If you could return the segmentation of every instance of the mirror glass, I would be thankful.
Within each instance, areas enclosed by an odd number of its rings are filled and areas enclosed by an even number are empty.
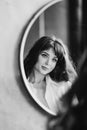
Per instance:
[[[39,85],[40,86],[41,85],[39,81],[37,86],[37,83],[36,86],[32,83],[28,81],[32,80],[29,78],[31,77],[27,75],[25,69],[24,62],[27,56],[34,44],[40,37],[45,36],[54,36],[63,40],[66,45],[68,42],[68,30],[67,21],[68,23],[67,16],[67,4],[66,0],[55,0],[47,4],[43,7],[36,13],[35,14],[31,19],[27,25],[27,26],[24,33],[21,44],[20,53],[20,63],[21,73],[26,87],[29,93],[38,105],[44,110],[50,114],[55,115],[56,115],[56,112],[50,109],[46,101],[44,92],[45,94],[46,89],[40,89]],[[31,61],[29,64],[30,65],[32,65]],[[31,82],[34,82],[34,78],[33,81]],[[44,83],[43,88],[45,85]],[[51,102],[51,97],[50,100]],[[33,58],[32,60],[34,60]]]

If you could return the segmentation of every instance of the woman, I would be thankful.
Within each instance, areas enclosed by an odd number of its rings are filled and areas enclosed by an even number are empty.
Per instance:
[[[34,93],[38,98],[41,102],[51,110],[56,113],[57,113],[60,111],[64,111],[66,110],[62,107],[62,103],[61,99],[64,94],[69,90],[77,75],[77,74],[69,57],[68,51],[65,45],[59,40],[54,40],[54,39],[47,36],[43,36],[38,40],[36,42],[29,52],[27,56],[24,61],[24,65],[26,76],[30,84],[31,88]]]

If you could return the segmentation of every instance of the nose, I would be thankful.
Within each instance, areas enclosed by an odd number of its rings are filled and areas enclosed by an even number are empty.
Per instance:
[[[48,58],[45,63],[47,65],[51,65],[52,64],[51,59]]]

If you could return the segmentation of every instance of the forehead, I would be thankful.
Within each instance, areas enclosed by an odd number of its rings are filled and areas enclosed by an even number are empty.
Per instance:
[[[40,53],[45,53],[53,57],[57,57],[53,48],[48,48],[50,49],[44,50]]]

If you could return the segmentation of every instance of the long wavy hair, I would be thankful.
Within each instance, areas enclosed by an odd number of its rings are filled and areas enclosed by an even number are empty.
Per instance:
[[[42,51],[46,50],[50,50],[48,49],[53,48],[54,51],[56,56],[57,56],[58,60],[55,67],[52,72],[49,73],[50,77],[55,81],[65,81],[63,80],[68,81],[69,79],[69,75],[67,71],[67,65],[65,55],[66,55],[66,51],[62,43],[55,39],[55,41],[53,38],[46,36],[41,37],[39,40],[37,40],[33,46],[24,60],[24,67],[27,79],[29,77],[35,65],[38,60],[38,56],[40,55]]]

